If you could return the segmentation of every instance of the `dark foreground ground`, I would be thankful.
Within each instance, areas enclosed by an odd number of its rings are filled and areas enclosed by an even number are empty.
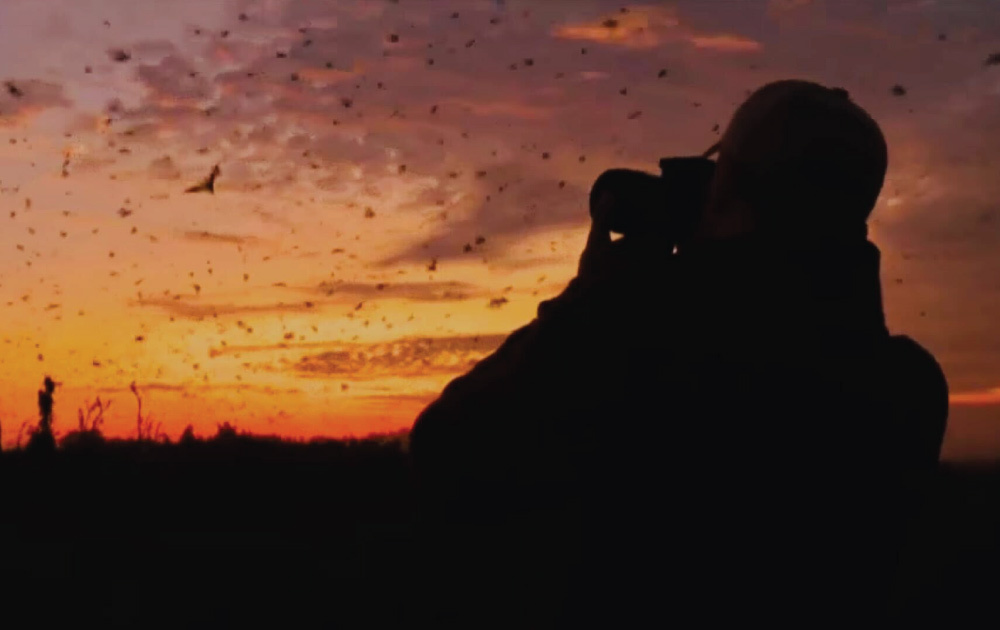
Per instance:
[[[58,622],[97,622],[96,627],[317,627],[400,626],[467,601],[469,594],[492,586],[478,574],[463,575],[459,563],[436,555],[433,541],[416,509],[402,440],[296,443],[237,436],[172,446],[131,442],[113,442],[41,456],[20,452],[0,454],[0,627],[49,627]],[[904,562],[906,579],[900,586],[899,617],[923,626],[1000,627],[1000,466],[945,467],[941,469]],[[519,583],[529,592],[556,600],[559,577],[533,567],[518,575],[519,555],[533,553],[515,540],[480,531],[448,533],[467,537],[466,567],[476,565],[479,558],[506,558],[507,572],[489,579]],[[483,627],[496,611],[483,610]],[[534,620],[541,622],[550,611],[538,610]]]

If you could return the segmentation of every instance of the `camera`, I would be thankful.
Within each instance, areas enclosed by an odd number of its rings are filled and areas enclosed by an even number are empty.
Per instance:
[[[691,236],[707,203],[710,185],[715,172],[715,162],[705,156],[663,158],[659,162],[660,176],[632,169],[611,169],[604,172],[595,180],[590,193],[590,212],[593,230],[604,230],[621,235],[628,241],[649,240],[670,248]]]

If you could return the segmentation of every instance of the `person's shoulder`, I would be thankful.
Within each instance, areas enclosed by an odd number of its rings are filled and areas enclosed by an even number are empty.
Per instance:
[[[888,359],[887,372],[890,376],[890,388],[897,398],[905,402],[905,407],[922,416],[933,419],[935,425],[939,425],[942,432],[948,416],[949,394],[947,380],[942,368],[930,351],[913,339],[904,335],[891,335],[888,341]]]
[[[934,381],[946,390],[947,384],[942,368],[930,351],[909,336],[903,335],[891,335],[888,340],[888,356],[891,363],[896,372],[912,377],[918,376],[929,382]]]

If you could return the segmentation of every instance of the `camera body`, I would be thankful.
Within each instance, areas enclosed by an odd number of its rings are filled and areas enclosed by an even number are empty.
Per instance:
[[[659,163],[661,172],[659,176],[631,169],[610,169],[601,174],[595,181],[590,194],[590,211],[593,229],[620,234],[627,240],[651,240],[671,248],[691,236],[707,204],[709,191],[715,171],[715,162],[705,157],[670,157],[661,159]]]

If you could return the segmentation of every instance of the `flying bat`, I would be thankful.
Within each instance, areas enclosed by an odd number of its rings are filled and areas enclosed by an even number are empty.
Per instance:
[[[206,179],[199,183],[186,189],[184,193],[208,192],[214,194],[215,181],[217,177],[221,172],[219,166],[215,164],[210,174]]]

